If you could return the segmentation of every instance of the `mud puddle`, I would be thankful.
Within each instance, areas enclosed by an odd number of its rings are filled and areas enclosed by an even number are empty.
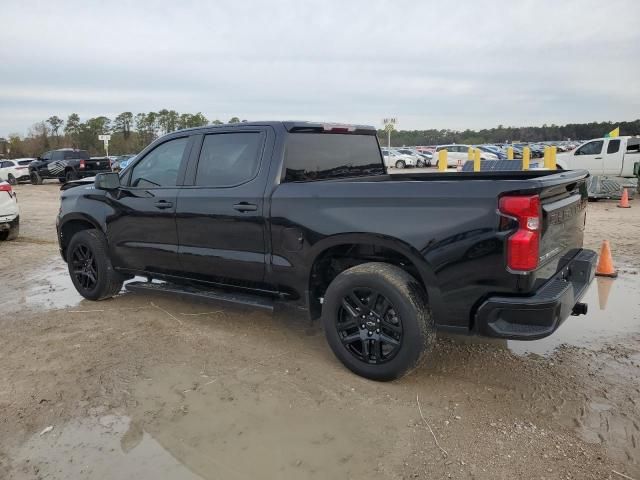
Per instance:
[[[561,345],[565,344],[578,347],[599,348],[610,342],[640,333],[640,275],[631,275],[614,279],[596,277],[582,301],[589,304],[589,309],[587,315],[577,316],[571,316],[563,323],[559,329],[550,336],[536,341],[507,341],[507,347],[516,354],[533,353],[543,355],[548,355]]]
[[[58,309],[77,305],[82,301],[82,297],[76,291],[69,276],[66,264],[61,260],[50,260],[37,269],[29,269],[20,280],[15,282],[8,282],[4,285],[0,294],[0,302],[3,306],[3,310],[7,313],[16,313],[28,309],[35,310]]]
[[[26,478],[49,478],[100,479],[118,478],[123,479],[143,478],[189,480],[196,480],[202,478],[193,473],[176,459],[136,423],[125,416],[108,415],[100,417],[92,417],[74,420],[47,433],[37,433],[14,453],[13,460]]]
[[[614,279],[596,277],[582,301],[589,304],[588,315],[574,316],[568,317],[558,330],[548,337],[533,341],[522,341],[444,334],[438,335],[454,338],[458,343],[488,344],[501,348],[505,348],[518,355],[535,354],[547,356],[551,354],[562,345],[597,349],[613,342],[622,342],[640,334],[640,275],[631,275]]]

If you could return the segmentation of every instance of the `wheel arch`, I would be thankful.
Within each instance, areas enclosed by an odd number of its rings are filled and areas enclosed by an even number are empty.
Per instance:
[[[337,235],[327,238],[315,245],[310,252],[309,269],[307,273],[307,298],[311,319],[319,318],[321,311],[321,299],[328,286],[335,277],[343,271],[356,265],[375,261],[388,263],[398,266],[416,278],[423,287],[429,298],[438,296],[439,292],[433,271],[419,251],[400,239],[386,235],[353,233]]]
[[[61,222],[59,228],[59,238],[60,250],[63,258],[66,262],[66,251],[70,240],[75,234],[81,231],[91,229],[96,229],[104,233],[104,230],[100,224],[93,218],[89,216],[81,214],[74,214],[66,217]]]

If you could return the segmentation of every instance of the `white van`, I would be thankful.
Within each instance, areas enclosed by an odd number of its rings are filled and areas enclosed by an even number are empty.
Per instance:
[[[635,162],[640,162],[640,137],[616,137],[595,139],[587,141],[571,152],[557,154],[557,167],[565,170],[578,169],[588,170],[593,175],[603,175],[630,178],[634,177],[633,168]]]

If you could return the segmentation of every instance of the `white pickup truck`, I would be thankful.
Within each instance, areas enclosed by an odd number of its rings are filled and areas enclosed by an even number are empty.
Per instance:
[[[630,178],[634,177],[634,162],[640,162],[640,137],[617,137],[613,138],[604,138],[589,140],[572,151],[557,154],[557,167],[566,170],[582,169],[587,170],[593,175],[601,175]]]

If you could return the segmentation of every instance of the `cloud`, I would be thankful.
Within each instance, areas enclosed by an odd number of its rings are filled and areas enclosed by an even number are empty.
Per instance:
[[[54,114],[64,117],[75,111],[84,117],[172,108],[182,112],[202,112],[210,118],[227,119],[235,115],[252,120],[292,118],[378,124],[383,116],[396,115],[400,128],[480,128],[493,126],[636,119],[640,110],[640,33],[635,24],[640,16],[640,3],[635,0],[503,1],[337,1],[311,2],[290,0],[225,2],[196,1],[79,1],[47,2],[4,0],[0,42],[0,136],[14,131],[23,132],[33,123]]]

